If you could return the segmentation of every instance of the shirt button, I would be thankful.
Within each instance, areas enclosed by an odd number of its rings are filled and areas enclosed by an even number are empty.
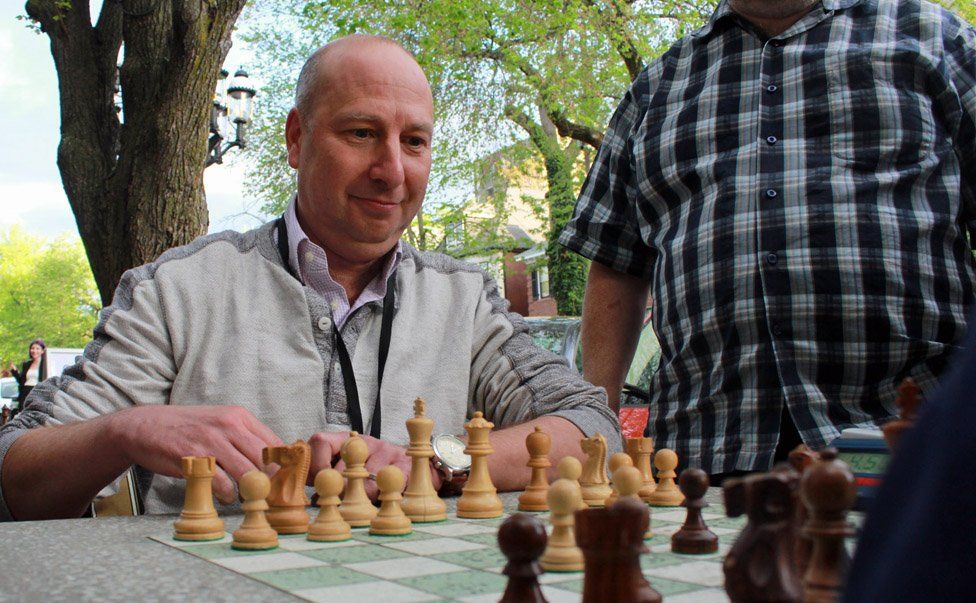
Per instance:
[[[775,93],[778,89],[777,85],[771,84],[766,87],[767,92],[771,93]]]
[[[765,192],[766,197],[770,199],[774,199],[778,194],[776,190],[774,189],[767,189]]]
[[[782,327],[778,324],[774,324],[776,325],[773,325],[772,330],[774,336],[778,337],[782,336],[783,332],[783,331]]]
[[[318,328],[322,331],[329,331],[332,325],[332,321],[327,317],[321,317],[317,323]]]
[[[774,145],[778,141],[777,137],[773,136],[769,136],[766,138],[766,142],[770,145]]]
[[[766,260],[769,265],[774,266],[778,263],[778,255],[775,253],[770,253],[766,256]]]
[[[309,263],[313,262],[315,259],[315,255],[313,252],[309,251],[305,253],[305,261]]]

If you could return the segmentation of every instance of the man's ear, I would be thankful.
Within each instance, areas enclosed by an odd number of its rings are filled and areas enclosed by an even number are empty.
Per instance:
[[[300,113],[297,108],[292,108],[287,117],[286,122],[285,134],[287,150],[288,163],[293,169],[298,169],[303,130],[303,126]]]

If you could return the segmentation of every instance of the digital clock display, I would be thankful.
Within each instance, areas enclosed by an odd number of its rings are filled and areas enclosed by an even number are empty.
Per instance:
[[[854,473],[881,475],[886,471],[889,460],[889,455],[883,453],[869,452],[862,452],[840,451],[838,457],[846,463]]]

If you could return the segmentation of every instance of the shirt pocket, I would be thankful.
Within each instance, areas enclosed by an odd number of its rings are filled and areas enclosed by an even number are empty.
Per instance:
[[[934,149],[935,127],[931,100],[924,92],[923,86],[916,76],[915,68],[907,58],[885,58],[859,52],[856,47],[849,54],[828,56],[828,100],[832,155],[854,169],[878,172],[901,169],[923,163]]]

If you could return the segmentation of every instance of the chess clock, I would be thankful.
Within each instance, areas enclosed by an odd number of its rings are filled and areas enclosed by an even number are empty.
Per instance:
[[[875,497],[883,476],[887,469],[890,457],[890,453],[881,431],[867,429],[851,428],[842,431],[841,435],[829,445],[837,449],[839,458],[845,462],[854,474],[858,492],[855,510],[865,511]]]

